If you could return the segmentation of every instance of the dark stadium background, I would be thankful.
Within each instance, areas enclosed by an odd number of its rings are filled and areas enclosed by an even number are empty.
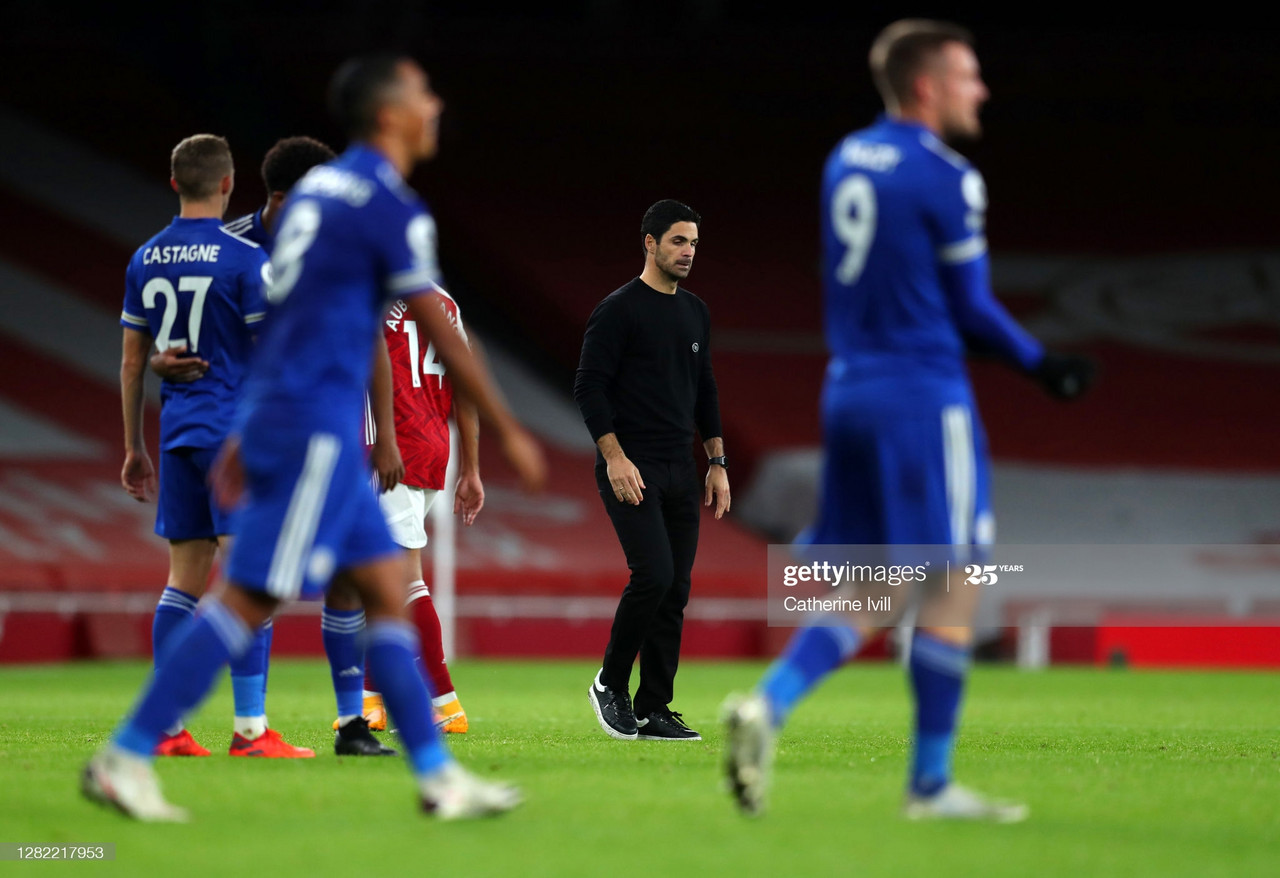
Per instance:
[[[578,265],[634,255],[636,217],[656,196],[677,195],[704,212],[704,259],[768,260],[786,263],[801,285],[811,286],[816,254],[816,180],[824,155],[842,134],[869,121],[880,108],[866,72],[865,53],[877,29],[912,9],[894,4],[859,4],[844,11],[805,12],[805,5],[725,2],[634,4],[601,0],[481,13],[486,4],[384,3],[102,5],[67,15],[57,5],[6,2],[0,102],[160,176],[173,142],[203,129],[228,136],[241,166],[231,214],[255,208],[263,195],[254,170],[263,151],[279,136],[305,132],[342,145],[323,109],[323,85],[338,62],[355,51],[395,45],[420,58],[447,104],[441,155],[414,179],[431,203],[465,203],[473,187],[533,208],[542,221],[526,230],[573,284]],[[993,249],[1141,253],[1272,244],[1280,185],[1273,163],[1280,150],[1280,80],[1272,30],[1204,21],[1077,16],[1025,24],[987,12],[956,17],[974,30],[992,99],[984,113],[985,141],[963,149],[983,169],[991,194],[990,233]],[[517,298],[481,288],[500,316],[521,316]],[[445,258],[459,244],[441,221]],[[956,10],[925,5],[920,12],[956,16]],[[547,353],[561,368],[572,357]]]

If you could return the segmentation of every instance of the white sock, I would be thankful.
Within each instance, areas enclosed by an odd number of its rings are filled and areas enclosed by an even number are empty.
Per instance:
[[[185,727],[183,721],[179,720],[172,726],[165,731],[165,735],[172,736],[177,735],[183,731]]]
[[[432,707],[442,707],[457,699],[455,690],[446,694],[432,698]]]
[[[339,727],[345,726],[346,724],[355,719],[361,715],[340,715],[338,718],[338,723]]]
[[[409,584],[405,605],[408,606],[416,601],[430,597],[429,589],[423,580],[419,579]]]
[[[372,690],[364,689],[363,692],[363,698],[368,698],[378,696],[380,696],[380,693]]]
[[[416,777],[421,795],[433,800],[438,798],[451,781],[455,781],[463,772],[460,765],[452,759],[432,772],[425,774],[417,774]]]
[[[253,717],[246,717],[238,716],[234,717],[234,731],[250,740],[254,740],[264,734],[267,729],[267,719],[265,715]]]
[[[113,743],[108,743],[102,753],[122,762],[137,766],[146,766],[149,771],[153,760],[149,757],[142,756],[124,749]]]

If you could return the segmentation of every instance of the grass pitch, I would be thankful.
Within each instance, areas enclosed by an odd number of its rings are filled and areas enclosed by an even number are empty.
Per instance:
[[[528,799],[516,812],[488,822],[440,824],[417,813],[413,785],[400,759],[334,758],[329,727],[333,706],[327,667],[321,661],[275,661],[268,704],[273,727],[320,754],[313,760],[229,759],[231,700],[226,680],[189,726],[213,758],[161,760],[159,770],[168,798],[193,812],[189,826],[139,825],[80,799],[77,772],[134,699],[148,669],[141,662],[0,669],[0,842],[115,842],[114,863],[0,863],[3,874],[237,875],[270,878],[322,875],[579,876],[651,875],[1066,876],[1280,875],[1280,675],[1057,670],[1035,673],[980,666],[972,676],[956,761],[958,778],[984,791],[1029,802],[1031,819],[1016,826],[907,823],[898,816],[910,709],[902,672],[892,665],[855,665],[832,677],[798,710],[780,742],[770,812],[756,821],[739,817],[721,786],[718,706],[726,693],[751,687],[764,667],[758,663],[684,663],[675,706],[707,740],[690,744],[613,742],[598,730],[585,694],[596,666],[578,662],[459,662],[454,673],[473,731],[449,739],[460,759],[476,772],[518,782]]]

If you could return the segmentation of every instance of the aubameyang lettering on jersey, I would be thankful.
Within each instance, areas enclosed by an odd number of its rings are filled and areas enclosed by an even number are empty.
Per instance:
[[[400,322],[408,315],[409,311],[407,304],[402,300],[398,299],[389,309],[385,319],[386,326],[393,331],[398,331],[400,327]],[[458,316],[448,308],[443,296],[437,296],[437,302],[452,326],[457,332],[458,328]]]
[[[880,172],[892,172],[903,158],[899,148],[890,144],[871,143],[852,139],[841,149],[841,158],[846,164]]]
[[[310,171],[297,185],[297,194],[302,195],[317,195],[338,198],[357,208],[366,204],[374,195],[374,185],[369,181],[347,171],[337,168],[321,166]]]
[[[156,246],[148,248],[143,252],[143,265],[200,262],[218,262],[221,244],[193,244],[176,246]]]

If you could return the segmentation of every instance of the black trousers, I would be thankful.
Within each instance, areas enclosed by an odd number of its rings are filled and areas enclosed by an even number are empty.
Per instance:
[[[690,591],[692,570],[697,546],[702,494],[695,463],[691,457],[674,462],[633,460],[645,484],[643,501],[636,506],[618,502],[608,481],[605,465],[599,462],[595,471],[599,491],[625,554],[631,574],[618,605],[604,657],[601,682],[611,688],[629,690],[629,679],[637,654],[640,658],[640,681],[633,700],[636,715],[641,718],[671,703],[679,659],[684,613]]]

